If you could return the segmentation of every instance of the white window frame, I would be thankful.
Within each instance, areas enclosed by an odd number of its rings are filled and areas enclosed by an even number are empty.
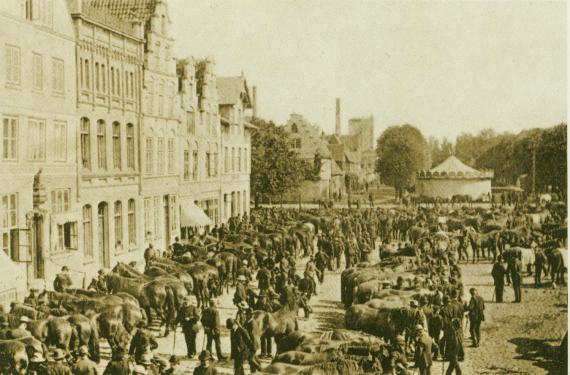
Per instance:
[[[33,52],[32,57],[32,88],[37,91],[43,91],[43,57],[41,54]]]
[[[5,63],[6,65],[6,83],[9,85],[21,86],[21,52],[20,47],[13,45],[7,44],[5,45],[6,57]]]
[[[2,121],[2,160],[9,161],[18,161],[18,142],[19,120],[17,116],[13,116],[5,115]]]
[[[52,57],[52,90],[54,94],[59,95],[64,95],[65,91],[65,69],[64,60],[58,58]]]
[[[54,161],[65,162],[67,159],[67,123],[64,121],[54,121]]]
[[[46,158],[46,122],[44,119],[32,118],[28,118],[28,159],[32,161],[44,161]]]

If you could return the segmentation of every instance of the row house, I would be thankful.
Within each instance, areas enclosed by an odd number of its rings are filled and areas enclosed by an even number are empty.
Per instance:
[[[79,259],[79,232],[81,225],[81,209],[77,199],[78,193],[76,154],[77,146],[76,129],[75,42],[74,31],[64,1],[2,0],[0,4],[0,128],[2,140],[0,144],[0,176],[4,182],[0,187],[0,243],[2,250],[0,257],[0,305],[20,297],[27,280],[40,279],[61,267],[67,257]]]
[[[144,239],[141,235],[143,204],[139,197],[140,183],[140,167],[138,158],[141,122],[141,84],[143,71],[144,37],[141,23],[126,23],[102,9],[96,7],[87,0],[68,0],[68,10],[73,22],[76,44],[77,121],[79,145],[78,150],[78,199],[81,209],[79,232],[81,255],[81,261],[77,265],[88,273],[87,278],[93,277],[97,269],[110,267],[118,261],[126,262],[140,258]]]

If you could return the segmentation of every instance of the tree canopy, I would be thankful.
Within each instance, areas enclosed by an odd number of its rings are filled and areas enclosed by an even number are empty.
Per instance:
[[[377,155],[376,170],[380,175],[382,182],[395,188],[397,196],[401,197],[403,190],[412,186],[414,182],[416,171],[430,167],[430,151],[427,143],[421,132],[416,128],[408,124],[400,126],[392,126],[387,128],[378,139],[376,150]]]
[[[287,135],[282,128],[278,127],[272,122],[268,122],[260,118],[256,118],[251,121],[257,128],[252,135],[251,177],[250,175],[252,192],[256,198],[263,196],[268,197],[277,196],[295,189],[306,176],[307,164],[302,160],[300,160],[296,152],[292,151],[289,144]]]

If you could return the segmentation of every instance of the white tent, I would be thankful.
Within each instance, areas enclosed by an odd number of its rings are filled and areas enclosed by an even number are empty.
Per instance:
[[[200,208],[190,199],[182,199],[180,207],[181,214],[180,215],[180,227],[200,227],[213,224],[213,221],[206,215],[204,211]]]

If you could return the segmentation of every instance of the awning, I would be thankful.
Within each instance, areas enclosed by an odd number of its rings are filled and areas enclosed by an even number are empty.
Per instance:
[[[180,227],[197,227],[201,226],[212,225],[213,221],[206,215],[204,211],[200,208],[189,198],[185,199],[181,199],[180,210],[181,211],[180,218]]]

